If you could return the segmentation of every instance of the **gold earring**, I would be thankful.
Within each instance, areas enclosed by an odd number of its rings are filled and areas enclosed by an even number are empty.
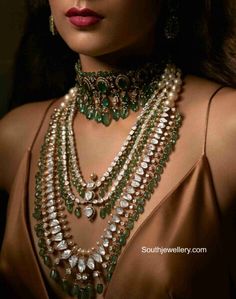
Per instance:
[[[56,32],[55,28],[54,19],[53,15],[50,15],[49,20],[49,28],[52,35],[55,36]]]

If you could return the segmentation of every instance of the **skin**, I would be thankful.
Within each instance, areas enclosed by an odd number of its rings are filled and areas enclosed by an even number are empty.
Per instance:
[[[147,5],[147,0],[139,0],[137,5],[137,0],[130,0],[126,1],[120,0],[92,1],[65,1],[49,0],[52,14],[55,20],[55,25],[58,32],[70,48],[79,54],[84,71],[91,71],[121,67],[129,61],[132,55],[132,63],[137,59],[146,59],[151,56],[154,49],[155,37],[155,26],[158,16],[158,1],[154,0],[149,0]],[[84,28],[79,28],[71,24],[69,20],[65,15],[68,10],[73,7],[82,8],[88,8],[103,16],[103,20],[95,25]]]

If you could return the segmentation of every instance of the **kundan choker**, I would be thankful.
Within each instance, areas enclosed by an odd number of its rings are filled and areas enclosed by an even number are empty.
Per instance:
[[[147,99],[150,97],[154,90],[154,83],[159,77],[164,68],[159,65],[150,63],[146,64],[141,68],[136,69],[126,72],[113,72],[109,71],[89,72],[82,72],[80,62],[78,62],[75,67],[77,75],[76,77],[77,97],[77,104],[80,112],[86,115],[87,119],[93,119],[100,123],[102,123],[107,126],[111,123],[112,119],[117,121],[121,118],[124,119],[128,117],[130,110],[138,111],[140,107],[145,105]]]
[[[85,182],[79,167],[79,160],[76,150],[73,126],[73,121],[81,106],[81,101],[85,101],[85,96],[80,95],[84,83],[71,89],[58,108],[54,110],[41,150],[36,176],[34,217],[37,221],[35,228],[38,239],[39,253],[45,264],[50,270],[50,276],[70,295],[79,298],[95,298],[97,293],[103,293],[112,276],[120,255],[140,214],[144,212],[145,204],[151,197],[160,180],[166,164],[178,138],[178,132],[182,118],[176,108],[175,103],[181,88],[181,72],[173,65],[167,64],[159,79],[150,79],[152,90],[150,97],[146,100],[143,108],[120,150],[102,177],[98,178],[96,174],[91,174],[91,181]],[[82,216],[95,223],[96,217],[100,217],[106,221],[106,228],[92,248],[81,248],[81,245],[76,243],[73,236],[76,232],[72,231],[68,218],[68,213],[73,214],[77,222]],[[106,81],[98,81],[99,76],[93,75],[89,80],[91,97],[85,105],[92,107],[91,101],[95,100],[98,88],[102,88],[99,97],[105,95],[105,85],[113,86],[115,77]],[[135,87],[140,97],[142,93],[129,75],[128,76],[131,86]],[[116,76],[117,84],[122,82]],[[98,112],[97,108],[93,107],[94,111]],[[153,68],[153,74],[157,73]]]

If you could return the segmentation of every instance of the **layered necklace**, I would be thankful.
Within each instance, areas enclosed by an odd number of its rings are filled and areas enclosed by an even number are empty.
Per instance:
[[[36,176],[34,217],[37,221],[35,229],[38,239],[39,253],[45,264],[50,270],[50,277],[61,285],[64,291],[70,295],[80,298],[96,298],[96,294],[101,294],[110,280],[122,250],[125,245],[136,222],[144,211],[146,201],[150,200],[151,196],[159,182],[164,168],[170,154],[178,138],[178,131],[182,118],[175,106],[181,87],[181,72],[175,65],[167,64],[163,67],[148,64],[141,68],[125,72],[102,72],[94,73],[82,72],[81,67],[78,63],[76,67],[77,73],[76,86],[70,90],[59,107],[54,109],[41,149]],[[84,113],[87,118],[107,126],[113,121],[128,117],[130,110],[137,111],[141,111],[116,157],[100,179],[94,172],[90,175],[90,180],[86,182],[80,170],[73,128],[73,121],[77,113]],[[100,217],[106,221],[106,228],[93,248],[85,249],[75,242],[68,220],[68,213],[73,214],[76,219],[84,217],[91,221],[95,221],[96,217]]]

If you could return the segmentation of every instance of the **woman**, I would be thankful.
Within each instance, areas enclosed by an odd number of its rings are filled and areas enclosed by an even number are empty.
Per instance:
[[[35,97],[50,95],[65,92],[64,86],[75,86],[64,96],[52,100],[33,102],[14,109],[3,118],[0,125],[1,187],[9,192],[8,218],[1,254],[1,275],[15,298],[134,298],[220,298],[235,298],[236,269],[235,248],[235,173],[234,150],[236,145],[234,116],[236,111],[235,68],[230,50],[234,42],[230,23],[226,23],[231,2],[211,6],[209,1],[188,4],[187,1],[138,1],[131,0],[61,1],[49,0],[50,10],[45,1],[33,1],[31,15],[33,21],[28,31],[30,38],[48,40],[39,16],[50,15],[51,45],[32,48],[27,54],[39,60],[38,65],[18,78],[18,92],[25,77],[28,81],[26,94],[35,93]],[[79,56],[79,61],[65,49],[59,37]],[[68,68],[74,76],[72,62],[76,64],[76,80],[72,83]],[[218,30],[216,21],[220,16],[224,27]],[[48,62],[45,69],[40,58]]]

